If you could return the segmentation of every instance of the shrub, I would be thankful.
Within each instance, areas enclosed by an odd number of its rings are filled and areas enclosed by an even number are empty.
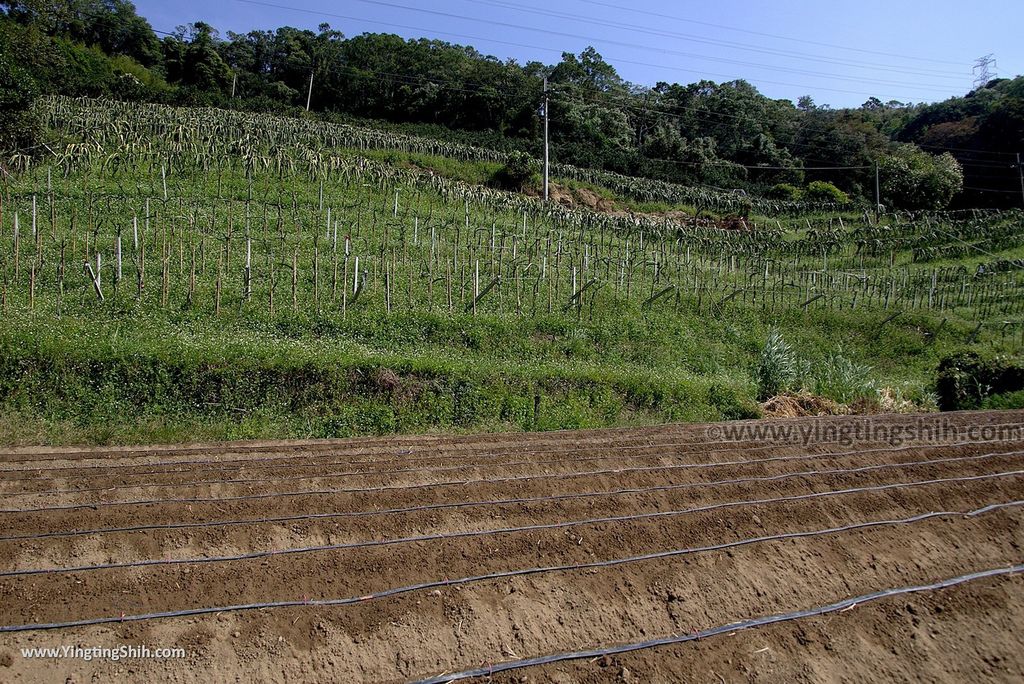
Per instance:
[[[768,194],[769,198],[786,201],[798,201],[802,198],[803,194],[801,189],[791,184],[785,183],[778,183],[769,190]]]
[[[983,406],[988,398],[1003,394],[1010,394],[1024,390],[1024,367],[1012,365],[1002,359],[983,360],[976,352],[962,352],[945,358],[939,363],[936,384],[939,408],[944,411],[977,409]]]
[[[850,203],[849,196],[831,183],[823,181],[814,181],[808,185],[803,194],[803,198],[810,202],[830,203],[842,205]]]
[[[535,180],[538,173],[538,164],[528,153],[521,151],[516,151],[509,154],[506,164],[493,174],[493,182],[498,186],[503,188],[517,190],[521,189],[530,182]]]

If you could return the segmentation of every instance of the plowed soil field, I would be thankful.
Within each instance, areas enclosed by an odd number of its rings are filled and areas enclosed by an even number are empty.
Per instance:
[[[569,432],[82,449],[7,449],[0,454],[0,681],[274,681],[399,682],[464,678],[507,682],[972,681],[1024,681],[1024,411],[860,418],[843,417]],[[876,432],[848,440],[841,431],[856,420]],[[932,424],[938,434],[908,434]],[[169,658],[159,649],[182,649]]]

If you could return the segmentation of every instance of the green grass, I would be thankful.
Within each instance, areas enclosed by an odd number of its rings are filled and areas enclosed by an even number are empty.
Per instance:
[[[322,437],[401,432],[550,429],[738,418],[757,415],[753,373],[768,327],[774,323],[811,369],[823,369],[837,337],[845,339],[843,354],[869,366],[877,386],[891,386],[920,403],[927,403],[930,379],[940,357],[959,346],[963,330],[948,327],[935,343],[928,343],[912,318],[876,336],[877,316],[854,318],[825,311],[767,321],[757,310],[739,308],[714,321],[694,315],[657,314],[590,323],[548,318],[450,316],[420,312],[339,317],[298,314],[235,317],[213,328],[208,315],[192,312],[162,317],[106,310],[55,321],[44,316],[12,315],[0,336],[0,393],[4,406],[0,435],[7,443],[84,442],[121,443],[151,440]],[[536,396],[542,397],[540,414],[533,411]]]
[[[970,284],[974,299],[940,309],[921,299],[923,277],[939,266],[965,265],[970,270],[993,256],[979,253],[960,260],[914,264],[904,249],[890,272],[887,257],[860,259],[849,236],[829,255],[827,271],[802,218],[780,220],[788,231],[775,246],[755,235],[699,228],[674,231],[661,225],[542,207],[521,197],[486,189],[500,165],[391,150],[333,150],[346,164],[315,177],[294,160],[309,150],[283,147],[285,166],[246,171],[231,157],[208,156],[170,168],[164,202],[161,162],[142,155],[104,155],[76,169],[50,160],[0,187],[0,443],[106,443],[574,428],[743,418],[758,415],[757,364],[770,330],[778,329],[800,362],[799,386],[848,403],[887,386],[922,407],[930,407],[936,367],[943,357],[966,348],[1021,359],[1021,329],[1001,323],[1020,319],[1020,281],[1011,273]],[[350,267],[325,231],[327,209],[367,275],[367,289],[353,302]],[[569,190],[587,190],[637,212],[693,211],[691,207],[631,200],[594,185],[565,180]],[[104,302],[99,302],[81,266],[102,251]],[[137,292],[132,218],[138,217],[144,247],[145,287]],[[253,293],[244,297],[242,275],[246,229],[252,237]],[[482,289],[498,274],[503,280],[472,309],[474,269],[479,262]],[[113,289],[114,242],[122,235],[125,278]],[[886,308],[877,295],[909,277],[906,295]],[[601,282],[572,307],[571,294],[594,276]],[[863,273],[875,287],[870,303],[850,273]],[[31,240],[32,195],[38,202],[38,240]],[[863,224],[863,215],[843,214],[849,231]],[[678,289],[649,305],[648,298],[669,285]],[[959,293],[959,279],[942,284],[950,298]],[[1001,259],[1021,254],[1020,245],[997,251]],[[17,250],[12,233],[15,210],[21,220]],[[802,306],[818,292],[828,296]]]

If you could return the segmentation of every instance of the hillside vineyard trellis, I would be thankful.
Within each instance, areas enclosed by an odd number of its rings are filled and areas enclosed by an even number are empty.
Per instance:
[[[797,213],[797,207],[761,207],[767,217],[743,230],[725,230],[706,217],[676,220],[638,215],[604,215],[567,208],[360,158],[357,150],[375,146],[483,159],[487,151],[348,127],[282,119],[215,111],[55,99],[45,103],[49,126],[63,138],[44,159],[12,159],[21,172],[5,179],[0,200],[0,306],[61,313],[72,307],[117,306],[134,301],[143,307],[194,308],[220,315],[234,308],[264,307],[269,314],[288,309],[347,316],[354,310],[425,310],[460,314],[608,316],[624,307],[713,313],[738,304],[775,313],[789,310],[874,308],[885,312],[917,311],[941,321],[957,317],[1004,336],[1024,333],[1021,264],[995,256],[1022,243],[1024,216],[1019,212],[976,212],[882,216],[882,220]],[[982,264],[970,268],[944,260],[981,256]],[[643,180],[629,196],[651,197]],[[725,200],[708,196],[705,207]]]

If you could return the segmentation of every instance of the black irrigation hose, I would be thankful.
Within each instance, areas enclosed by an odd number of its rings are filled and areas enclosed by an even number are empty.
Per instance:
[[[271,465],[263,465],[271,461],[295,461],[299,456],[267,457],[246,459],[177,461],[156,462],[136,464],[50,467],[40,468],[0,469],[0,482],[40,481],[40,477],[3,478],[1,474],[11,472],[30,472],[37,473],[70,470],[116,469],[114,471],[89,474],[75,473],[74,478],[115,476],[122,477],[153,474],[165,474],[203,472],[259,468],[304,468],[331,465],[384,465],[390,463],[404,463],[422,461],[450,460],[471,457],[497,459],[511,454],[528,453],[573,453],[572,449],[564,449],[537,451],[529,450],[517,450],[509,452],[476,454],[472,453],[456,456],[438,455],[434,456],[363,461],[336,461]],[[585,447],[581,450],[586,452],[615,450],[620,451],[668,447],[689,448],[686,452],[673,454],[677,456],[698,453],[711,453],[801,447],[797,443],[739,445],[739,442],[682,443],[673,442],[593,447]],[[124,473],[116,471],[136,467],[164,466],[165,465],[215,465],[210,468],[192,468],[172,470],[138,471]],[[728,443],[734,446],[715,449],[702,448],[710,444],[717,444]],[[952,446],[980,443],[976,442],[962,442],[939,446]],[[982,443],[997,443],[1017,440],[1007,439],[1003,440],[992,440]],[[217,467],[222,464],[237,464],[224,467]],[[491,465],[487,463],[465,465]],[[526,461],[530,463],[541,463],[538,461]],[[323,455],[309,458],[323,458]]]
[[[443,503],[388,509],[318,513],[254,519],[153,525],[143,525],[114,528],[100,528],[24,535],[0,536],[0,542],[11,541],[22,541],[115,533],[254,525],[338,518],[354,518],[449,509],[538,503],[601,497],[644,494],[686,489],[769,482],[806,477],[843,475],[888,469],[900,469],[978,460],[1003,456],[1005,452],[998,453],[883,464],[844,469],[818,470],[804,471],[777,475],[657,486],[642,488],[628,488],[606,491],[596,491],[535,497]]]
[[[427,436],[395,436],[301,440],[286,440],[281,442],[261,445],[235,441],[217,442],[201,444],[111,447],[112,451],[104,451],[100,448],[71,450],[67,449],[42,452],[17,451],[0,453],[0,460],[10,456],[27,456],[29,460],[64,460],[70,455],[82,456],[83,460],[108,459],[111,455],[134,454],[148,455],[154,452],[177,453],[199,453],[217,450],[226,450],[244,453],[252,453],[277,449],[282,451],[348,449],[355,448],[370,449],[396,443],[404,445],[447,448],[453,446],[480,446],[471,440],[483,437],[492,437],[494,442],[511,441],[521,444],[523,436],[531,434],[538,436],[537,442],[559,442],[568,433],[584,432],[606,436],[608,440],[619,439],[626,440],[647,438],[651,432],[651,427],[621,427],[615,428],[580,429],[576,428],[553,430],[532,433],[500,432],[466,436],[465,440],[449,435]],[[709,424],[687,423],[671,423],[657,427],[657,433],[671,433],[684,436],[690,433],[700,435]],[[949,414],[967,419],[971,414],[986,415],[990,411],[961,411]],[[739,426],[758,423],[761,419],[730,421],[730,425]],[[827,416],[815,418],[842,420],[849,416]],[[49,456],[53,459],[37,459],[38,456]],[[517,448],[511,452],[523,451]],[[1004,411],[1008,415],[1014,411]]]
[[[37,461],[88,460],[104,460],[130,458],[142,458],[155,453],[183,454],[222,451],[229,453],[247,453],[309,451],[316,452],[362,449],[369,450],[376,448],[382,453],[396,451],[395,447],[407,447],[396,450],[412,452],[411,447],[424,447],[442,450],[458,446],[480,447],[474,443],[446,442],[440,437],[423,443],[409,443],[397,440],[394,446],[388,445],[387,438],[377,438],[378,444],[369,443],[365,445],[344,441],[313,441],[308,443],[292,444],[252,445],[229,442],[197,446],[175,446],[168,448],[141,447],[103,452],[99,450],[84,451],[16,452],[0,452],[0,463],[23,463]],[[557,444],[559,431],[544,432],[545,438],[536,441],[542,446],[549,442]],[[644,432],[636,435],[614,436],[607,441],[618,439],[625,441],[649,438]],[[521,444],[522,435],[518,433],[500,433],[496,436],[510,441],[517,438]],[[510,448],[498,455],[535,451],[522,448]],[[304,458],[305,453],[281,458]],[[697,428],[689,431],[699,434]],[[493,440],[500,445],[502,439]],[[9,459],[4,457],[25,457]],[[78,456],[73,459],[68,456]]]
[[[154,482],[73,489],[3,492],[7,496],[43,496],[73,494],[87,492],[103,492],[130,489],[173,487],[178,488],[200,487],[211,485],[259,484],[293,481],[328,479],[357,476],[392,475],[415,473],[434,473],[483,468],[499,468],[525,466],[536,466],[611,460],[623,458],[617,455],[594,457],[577,457],[538,461],[515,461],[495,463],[471,463],[455,465],[379,470],[336,471],[308,475],[210,480],[203,480],[188,482]],[[286,467],[290,468],[317,467],[346,464],[342,462],[305,465],[291,465]],[[638,458],[669,458],[677,455],[671,454],[653,454]],[[104,472],[103,476],[110,476]]]
[[[134,464],[110,464],[86,466],[61,466],[57,467],[0,469],[0,474],[11,472],[45,472],[67,470],[78,471],[96,469],[126,469],[136,467],[155,467],[169,465],[205,465],[234,463],[245,464],[278,461],[293,461],[298,459],[321,458],[325,456],[293,455],[238,459],[205,459],[181,461],[159,461]],[[697,440],[680,443],[677,439],[666,442],[639,444],[588,446],[583,448],[588,451],[647,449],[666,446],[689,447],[701,452],[734,451],[794,447],[802,447],[799,442],[779,442],[767,445],[758,443],[742,446],[745,442],[730,440],[708,441]],[[446,456],[442,454],[421,457],[374,460],[363,460],[335,461],[331,465],[373,465],[400,462],[435,460],[470,457],[487,458],[498,458],[512,454],[567,453],[564,447],[550,449],[536,449],[516,448],[501,452],[473,453]],[[944,444],[932,444],[931,446],[956,446],[983,443],[978,441],[966,441]],[[1021,421],[984,426],[995,428],[1022,426]],[[412,454],[412,450],[387,450],[401,455]],[[1019,440],[1011,439],[986,440],[986,444]],[[705,449],[713,445],[728,445],[720,449]],[[817,442],[820,445],[836,444],[840,442]],[[27,459],[19,462],[28,462],[36,459]],[[17,477],[6,481],[18,481]],[[180,472],[176,471],[153,471],[158,472]],[[329,451],[324,448],[316,451]],[[96,459],[105,458],[97,455]],[[65,460],[57,458],[48,460]]]
[[[491,580],[556,572],[568,572],[588,569],[612,567],[631,563],[717,551],[761,543],[793,539],[823,536],[857,530],[888,526],[906,525],[930,519],[957,516],[975,517],[993,511],[1023,505],[1024,500],[990,505],[970,511],[944,511],[927,513],[901,519],[869,521],[811,531],[785,533],[739,540],[713,545],[685,548],[615,559],[585,563],[511,570],[454,579],[437,580],[388,589],[372,594],[346,598],[294,600],[207,607],[140,614],[103,617],[63,622],[0,626],[0,633],[68,628],[104,624],[262,609],[311,606],[344,606],[429,589],[463,585]]]
[[[58,567],[16,570],[0,572],[0,578],[95,571],[156,566],[206,564],[252,560],[277,556],[389,546],[401,544],[484,537],[506,534],[568,528],[596,524],[628,522],[680,516],[720,509],[808,500],[853,494],[901,489],[930,485],[983,480],[1024,475],[1024,470],[955,478],[946,478],[853,488],[849,489],[755,500],[726,502],[685,509],[616,516],[503,528],[422,535],[410,537],[297,547],[233,555],[178,559],[154,559],[62,568]]]
[[[247,467],[247,464],[329,457],[330,453],[315,456],[303,455],[279,456],[236,459],[204,459],[184,461],[160,461],[135,464],[112,464],[85,466],[36,467],[0,469],[0,476],[4,473],[32,472],[36,473],[69,470],[74,471],[108,469],[123,470],[128,468],[173,465],[210,465],[237,464],[238,468]],[[713,441],[690,441],[681,443],[677,440],[654,442],[650,440],[643,444],[585,446],[582,450],[587,451],[630,450],[669,447],[688,448],[687,453],[729,451],[741,451],[802,446],[796,442],[768,444],[754,443],[727,440]],[[525,454],[565,453],[573,451],[564,447],[540,450],[534,449],[513,449],[499,452],[489,451],[482,453],[471,452],[453,455],[438,454],[429,456],[396,458],[377,460],[358,460],[336,461],[331,465],[376,465],[399,462],[446,460],[471,457],[484,458],[500,458],[514,454]],[[394,450],[401,457],[415,452]],[[729,445],[718,449],[705,449],[713,445]],[[188,469],[180,471],[151,471],[156,472],[192,472]],[[963,442],[946,445],[964,444],[977,442]],[[5,481],[19,481],[18,477]],[[1017,423],[1010,423],[1005,426],[1018,425]],[[290,467],[289,463],[279,467]],[[100,473],[95,476],[113,474]],[[994,441],[1014,441],[1010,440],[990,440]],[[307,464],[297,464],[301,467]]]
[[[181,483],[169,482],[142,483],[101,487],[15,492],[4,492],[6,496],[71,494],[83,492],[108,491],[133,488],[202,486],[208,484],[245,484],[345,477],[356,475],[397,474],[420,472],[436,472],[475,468],[519,466],[524,465],[547,465],[596,461],[617,459],[618,455],[561,458],[544,461],[529,460],[497,463],[489,462],[388,470],[361,470],[304,476],[211,480]],[[865,453],[894,450],[951,448],[965,446],[1013,443],[1020,441],[1015,439],[1005,439],[982,442],[971,441],[943,444],[893,446],[870,449],[859,449],[854,452],[814,452],[824,459],[836,454]],[[158,475],[250,469],[248,465],[194,469],[184,469],[161,471],[144,471],[128,473],[98,473],[90,475],[76,475],[75,479],[86,477],[132,477],[144,475]],[[674,458],[697,453],[705,454],[724,452],[729,453],[781,448],[799,448],[799,445],[755,445],[744,448],[703,449],[678,453],[643,454],[632,458]],[[310,468],[340,465],[377,465],[393,462],[406,462],[410,460],[438,460],[437,459],[398,459],[372,462],[342,461],[278,465],[257,467],[288,469]],[[36,477],[0,478],[0,484],[11,482],[40,482],[44,480]],[[670,445],[639,446],[627,448],[657,448]],[[610,447],[618,451],[626,448]]]
[[[131,489],[160,488],[187,488],[217,485],[264,484],[298,481],[332,479],[345,477],[407,474],[412,473],[435,473],[484,468],[497,468],[567,464],[598,461],[617,460],[620,456],[611,456],[566,458],[543,461],[518,461],[482,464],[478,463],[385,470],[328,472],[308,475],[194,481],[190,482],[153,482],[73,489],[3,492],[4,496],[50,496],[94,492],[106,492]],[[920,447],[889,447],[876,449],[859,449],[854,451],[817,453],[804,455],[825,460],[842,455],[858,455],[868,453],[915,449]],[[674,456],[669,454],[650,454],[638,458],[670,458]],[[742,463],[754,463],[773,460],[769,459],[745,459]],[[716,464],[714,461],[696,464],[690,463],[681,465],[703,466]],[[740,462],[726,462],[731,466]],[[1005,454],[1024,453],[1010,451]],[[774,457],[780,459],[788,457]]]
[[[918,446],[901,447],[865,450],[861,449],[841,452],[705,463],[690,463],[667,466],[649,466],[622,468],[612,468],[592,471],[521,475],[496,478],[483,478],[397,485],[263,493],[224,497],[130,500],[63,504],[33,508],[0,509],[0,514],[17,514],[105,507],[147,505],[170,503],[188,504],[290,497],[294,496],[378,493],[387,491],[412,490],[549,479],[559,480],[627,473],[705,469],[734,466],[758,465],[765,463],[833,459],[839,457],[876,452],[890,452],[923,449]],[[201,486],[215,484],[238,484],[242,481],[207,481],[199,483],[166,483],[161,486]],[[5,493],[5,497],[22,496],[41,496],[48,492],[25,492],[21,493]],[[296,479],[321,479],[328,477],[350,476],[350,474],[304,476]],[[246,481],[270,483],[283,481],[291,478],[272,478]],[[1015,455],[1024,452],[1010,451],[1006,452],[993,452],[985,455]],[[100,489],[107,492],[118,487]]]
[[[353,449],[371,449],[377,447],[390,446],[384,451],[392,451],[390,445],[437,448],[450,448],[454,446],[480,446],[471,442],[445,442],[446,437],[427,438],[421,436],[407,440],[400,437],[371,437],[336,440],[313,440],[262,445],[255,445],[236,442],[226,442],[192,445],[116,447],[111,451],[92,449],[66,450],[42,452],[0,452],[0,463],[70,460],[68,456],[78,456],[82,460],[108,460],[112,458],[140,458],[157,453],[200,453],[218,450],[241,453],[254,453],[272,451],[323,451]],[[659,435],[668,432],[682,437],[693,436],[699,438],[689,443],[696,445],[707,444],[700,438],[711,424],[669,424],[658,430]],[[597,433],[610,436],[607,441],[616,439],[629,440],[649,438],[651,428],[606,428],[584,431],[590,434]],[[579,429],[544,431],[539,443],[556,442],[567,433],[577,433]],[[490,433],[496,443],[506,439],[521,444],[524,433]],[[814,420],[826,423],[848,420],[850,416],[817,416]],[[966,419],[972,415],[987,415],[987,411],[962,411],[946,414]],[[762,418],[728,422],[730,426],[738,427],[762,423]],[[540,453],[517,446],[497,456],[512,453]],[[1017,422],[990,424],[985,427],[1000,427],[1024,424]],[[789,419],[773,423],[780,426],[801,419]],[[305,456],[297,455],[283,458],[301,458]],[[26,458],[7,460],[7,457],[20,457]],[[716,443],[728,443],[727,439]],[[908,419],[916,416],[908,415]]]
[[[768,625],[848,610],[858,605],[893,596],[945,589],[976,580],[1012,575],[1024,572],[1024,563],[1012,566],[981,571],[951,578],[928,584],[886,589],[850,598],[826,605],[732,623],[690,633],[670,636],[622,645],[598,648],[582,651],[566,652],[500,663],[455,673],[448,673],[415,681],[411,684],[442,684],[472,678],[492,676],[497,673],[572,660],[589,659],[632,652],[662,646],[683,643]]]

